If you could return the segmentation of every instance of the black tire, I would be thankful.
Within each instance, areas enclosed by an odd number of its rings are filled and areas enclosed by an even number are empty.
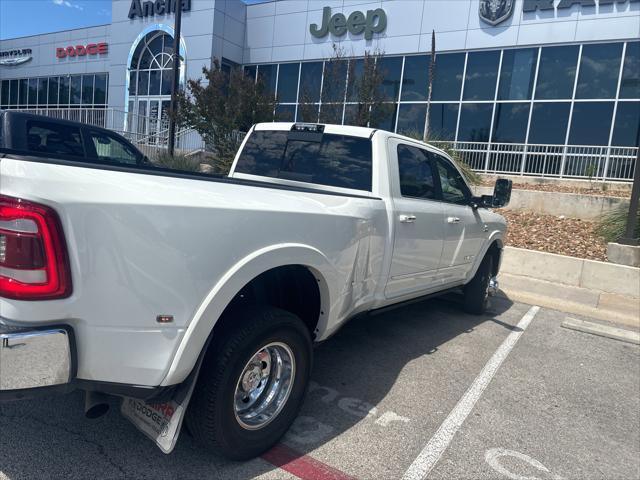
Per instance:
[[[236,326],[220,333],[211,343],[205,356],[194,392],[189,405],[185,421],[196,442],[208,450],[218,453],[232,460],[246,460],[256,457],[276,444],[289,428],[297,416],[305,395],[312,365],[312,345],[309,331],[300,319],[292,313],[269,306],[254,306],[235,309],[227,314],[233,316],[224,320]],[[289,347],[295,360],[293,379],[287,399],[279,412],[275,414],[270,422],[258,429],[250,430],[242,426],[234,408],[234,395],[239,378],[255,352],[273,342],[281,342]]]
[[[467,313],[478,315],[485,313],[488,307],[488,289],[493,269],[493,256],[488,254],[483,259],[475,275],[469,283],[465,285],[463,290],[464,296],[464,308]]]

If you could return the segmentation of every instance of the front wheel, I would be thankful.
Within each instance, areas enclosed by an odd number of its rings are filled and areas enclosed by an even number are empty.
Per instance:
[[[220,334],[223,338],[214,339],[206,353],[197,384],[187,412],[186,424],[197,442],[206,448],[215,451],[235,460],[245,460],[257,456],[272,447],[284,434],[296,418],[304,397],[310,374],[312,358],[312,347],[309,331],[302,321],[292,313],[268,306],[255,306],[235,310],[229,313],[234,318],[226,320],[238,326]]]
[[[493,255],[486,255],[482,261],[476,273],[470,282],[464,286],[463,292],[464,294],[464,308],[467,313],[479,315],[485,313],[488,306],[488,301],[491,277],[493,273]]]

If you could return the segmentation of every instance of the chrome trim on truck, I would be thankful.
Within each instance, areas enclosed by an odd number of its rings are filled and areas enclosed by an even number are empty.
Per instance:
[[[0,323],[0,392],[21,390],[67,384],[72,380],[73,372],[72,350],[69,332],[61,327],[53,327],[49,329],[32,329],[9,326]]]

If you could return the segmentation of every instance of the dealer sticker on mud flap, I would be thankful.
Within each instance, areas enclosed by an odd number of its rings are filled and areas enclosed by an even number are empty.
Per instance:
[[[122,400],[121,413],[127,418],[144,434],[156,443],[159,448],[166,454],[171,453],[177,441],[185,410],[183,406],[174,400],[163,403],[154,403],[148,404],[141,400],[126,397]]]

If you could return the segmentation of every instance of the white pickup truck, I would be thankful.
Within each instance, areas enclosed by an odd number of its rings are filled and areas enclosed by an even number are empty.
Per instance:
[[[252,458],[274,445],[296,418],[309,380],[314,342],[324,341],[354,316],[424,297],[459,289],[466,311],[479,314],[486,310],[487,296],[495,289],[506,227],[504,218],[488,209],[505,205],[510,197],[511,182],[499,179],[493,196],[474,197],[458,168],[444,152],[421,142],[382,130],[334,125],[278,123],[256,124],[244,138],[228,178],[156,168],[123,138],[107,130],[15,112],[0,113],[0,399],[16,399],[77,389],[85,391],[88,417],[105,412],[104,394],[123,397],[122,412],[167,453],[173,448],[183,421],[201,445],[235,459]]]

